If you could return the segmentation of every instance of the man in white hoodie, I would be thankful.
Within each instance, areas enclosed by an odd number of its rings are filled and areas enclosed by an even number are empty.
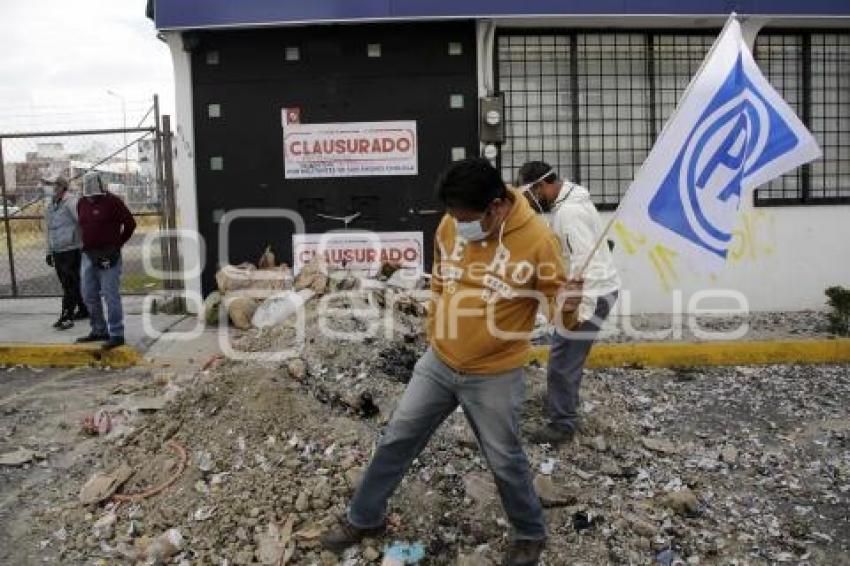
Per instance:
[[[616,302],[621,284],[608,242],[599,245],[583,274],[579,273],[602,233],[603,224],[586,188],[568,181],[561,181],[552,166],[540,161],[525,163],[519,170],[518,183],[527,193],[532,204],[539,212],[550,217],[551,227],[560,241],[569,267],[570,280],[584,279],[583,296],[578,312],[579,326],[571,331],[553,332],[547,375],[547,390],[546,403],[549,422],[532,434],[532,442],[556,445],[572,440],[578,427],[579,392],[584,364],[598,332]]]

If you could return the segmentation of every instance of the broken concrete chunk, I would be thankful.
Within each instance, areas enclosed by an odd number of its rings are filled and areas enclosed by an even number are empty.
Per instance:
[[[576,494],[569,489],[563,486],[556,485],[551,476],[538,474],[533,481],[534,487],[544,506],[549,507],[565,506],[574,504],[577,500]]]
[[[109,512],[95,522],[92,528],[92,533],[95,538],[99,540],[106,540],[111,539],[114,534],[117,518],[114,512]]]
[[[235,298],[227,297],[225,302],[229,318],[232,324],[239,329],[246,330],[252,328],[252,317],[257,308],[259,303],[256,299],[246,296],[236,296]]]
[[[662,496],[660,500],[662,504],[669,508],[678,514],[683,515],[690,515],[696,513],[699,507],[699,502],[695,494],[688,488],[684,488],[680,490],[668,493]]]
[[[731,466],[733,466],[737,463],[738,457],[738,452],[735,447],[730,445],[725,447],[721,450],[720,457],[721,460]]]
[[[294,284],[293,288],[297,291],[310,288],[316,295],[322,295],[327,291],[329,279],[328,274],[328,266],[320,257],[316,256],[304,266],[295,278]]]
[[[655,438],[650,438],[644,437],[642,440],[644,447],[653,451],[665,454],[676,454],[679,452],[679,448],[673,443],[667,440]]]
[[[79,495],[80,502],[84,505],[88,505],[98,503],[107,499],[113,495],[121,485],[123,485],[131,476],[133,471],[126,463],[122,463],[118,468],[109,473],[96,473],[84,484]]]
[[[32,451],[24,448],[20,448],[14,451],[5,453],[0,456],[0,465],[9,466],[19,466],[31,462],[34,458],[36,454]]]

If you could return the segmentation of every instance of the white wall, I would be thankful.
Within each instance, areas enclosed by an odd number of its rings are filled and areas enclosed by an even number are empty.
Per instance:
[[[175,181],[175,194],[178,228],[198,234],[195,164],[194,159],[194,140],[191,59],[190,54],[184,50],[180,32],[164,32],[165,36],[172,55],[175,85],[175,115],[172,122],[173,134],[173,165]],[[201,289],[199,267],[204,256],[198,244],[183,237],[180,241],[180,250],[183,270],[190,273],[185,279],[185,287],[188,294],[200,297]],[[198,308],[188,296],[187,307],[192,313]]]
[[[674,294],[681,293],[684,312],[694,292],[730,290],[738,291],[745,297],[751,311],[787,311],[825,308],[824,290],[831,285],[850,286],[850,205],[802,206],[758,208],[743,212],[726,267],[714,275],[696,273],[679,258],[673,257],[634,236],[614,231],[616,244],[614,255],[623,280],[623,289],[628,291],[632,314],[674,312]],[[731,304],[726,300],[723,304],[706,302],[703,306],[722,308]],[[610,213],[603,213],[605,222],[610,218]]]

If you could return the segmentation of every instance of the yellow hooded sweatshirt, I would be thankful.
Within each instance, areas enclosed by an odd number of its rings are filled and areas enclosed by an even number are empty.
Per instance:
[[[433,300],[429,306],[428,335],[433,350],[446,364],[460,372],[474,374],[500,373],[525,365],[530,349],[529,337],[541,304],[551,314],[557,292],[566,282],[564,256],[557,240],[549,228],[534,212],[518,190],[509,189],[508,198],[514,203],[502,226],[482,241],[468,241],[456,235],[456,222],[448,215],[444,216],[436,232],[432,281]]]

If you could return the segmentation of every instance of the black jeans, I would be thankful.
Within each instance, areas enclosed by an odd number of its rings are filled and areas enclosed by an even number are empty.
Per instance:
[[[62,252],[53,253],[54,266],[58,277],[63,289],[62,310],[62,317],[70,319],[73,315],[76,308],[85,312],[86,308],[82,297],[80,284],[81,262],[81,251],[79,249]]]

